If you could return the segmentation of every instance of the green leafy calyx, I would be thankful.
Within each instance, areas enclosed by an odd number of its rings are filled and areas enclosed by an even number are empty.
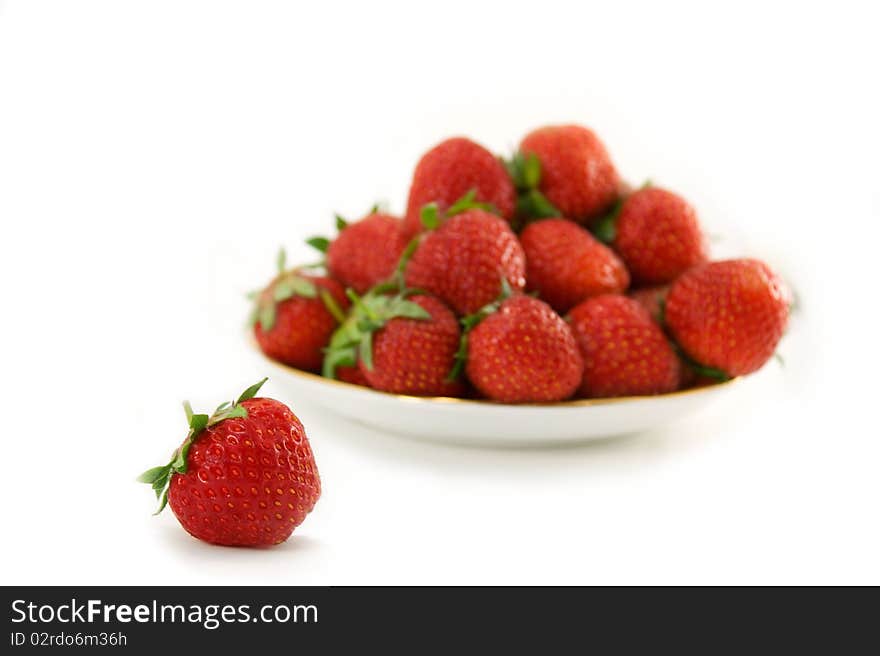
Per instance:
[[[274,327],[277,313],[277,304],[296,296],[307,298],[318,298],[318,290],[314,282],[302,275],[298,269],[286,270],[286,255],[282,248],[277,259],[278,275],[268,288],[254,295],[255,302],[249,322],[252,326],[258,323],[263,331],[269,331]],[[327,301],[322,293],[322,298],[327,306]],[[328,310],[333,311],[328,305]]]
[[[337,368],[341,366],[354,366],[359,358],[368,369],[372,369],[372,348],[373,334],[382,328],[393,318],[405,318],[417,320],[428,320],[432,317],[424,308],[408,298],[420,291],[412,289],[400,289],[394,281],[376,286],[363,296],[359,296],[352,290],[347,291],[352,303],[352,307],[347,317],[333,334],[329,345],[326,349],[322,372],[325,377],[335,378]]]
[[[501,291],[496,299],[481,308],[474,313],[465,316],[460,319],[462,329],[459,347],[455,355],[455,364],[446,380],[453,381],[459,377],[467,360],[469,333],[484,319],[497,311],[505,300],[511,297],[513,293],[508,280],[502,276],[501,281]]]
[[[510,160],[502,160],[518,192],[516,211],[516,224],[521,226],[533,219],[556,217],[562,216],[558,209],[549,201],[539,189],[542,174],[540,161],[534,153],[528,153],[516,152]]]
[[[607,244],[613,243],[616,238],[617,230],[617,221],[620,215],[623,204],[623,199],[618,199],[606,214],[596,221],[592,229],[594,236],[601,241]]]
[[[436,229],[441,224],[443,220],[473,209],[478,209],[498,215],[498,209],[492,204],[476,200],[477,188],[472,188],[441,213],[438,204],[434,201],[423,206],[420,212],[420,220],[425,229],[431,230]]]
[[[224,403],[217,407],[211,415],[194,413],[188,401],[183,403],[186,414],[189,430],[186,438],[179,448],[173,453],[170,460],[167,464],[151,468],[141,474],[136,480],[152,486],[160,505],[154,514],[160,513],[167,504],[168,491],[173,473],[185,474],[188,469],[188,453],[196,438],[207,428],[215,425],[227,419],[247,417],[247,410],[241,403],[254,397],[268,378],[262,380],[247,388],[236,400]]]

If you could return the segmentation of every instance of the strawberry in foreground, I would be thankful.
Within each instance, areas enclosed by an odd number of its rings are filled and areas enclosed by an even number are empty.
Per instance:
[[[333,336],[325,358],[323,374],[328,377],[346,376],[351,383],[357,381],[350,367],[356,366],[361,377],[372,388],[391,393],[424,396],[461,396],[464,386],[452,376],[460,341],[460,329],[454,314],[439,300],[430,296],[392,289],[393,284],[376,288],[361,298],[355,298],[355,306],[347,319]]]
[[[407,210],[404,220],[404,234],[409,238],[424,230],[421,220],[421,210],[427,204],[434,202],[442,213],[470,190],[475,190],[477,201],[491,205],[500,216],[509,221],[513,217],[516,201],[516,193],[512,182],[502,163],[491,152],[469,139],[457,137],[443,141],[425,154],[416,167],[410,189]]]
[[[525,283],[526,263],[522,247],[508,224],[501,218],[481,209],[469,209],[448,219],[425,235],[405,267],[405,279],[408,287],[426,290],[441,299],[460,315],[467,315],[475,312],[498,297],[502,288],[502,278],[515,291],[523,290]],[[432,224],[427,218],[431,212],[426,212],[426,223]]]
[[[266,378],[246,390],[236,401],[218,406],[213,415],[193,414],[189,404],[185,404],[190,430],[185,440],[174,453],[169,463],[146,471],[137,479],[152,486],[160,503],[157,515],[168,504],[185,530],[195,537],[213,544],[232,546],[266,546],[284,542],[313,508],[321,494],[321,484],[313,455],[303,425],[287,406],[273,399],[255,397]]]
[[[467,357],[465,368],[468,378],[478,392],[493,400],[508,403],[535,403],[563,401],[574,394],[580,384],[584,363],[569,326],[545,303],[530,296],[514,295],[483,308],[480,313],[464,320],[466,327],[475,324],[465,339]]]
[[[562,314],[581,301],[591,296],[607,293],[623,292],[629,284],[629,275],[623,263],[613,251],[593,237],[588,231],[572,222],[562,218],[553,218],[538,221],[527,226],[519,237],[526,257],[527,289],[538,292],[541,298]]]
[[[364,294],[372,287],[389,278],[406,246],[407,241],[402,232],[402,220],[375,208],[365,218],[350,224],[341,217],[336,217],[339,234],[332,242],[322,237],[315,237],[308,240],[309,244],[325,253],[327,268],[332,277],[346,287],[350,287],[360,294]]]
[[[621,257],[629,270],[634,283],[645,286],[668,284],[688,269],[706,261],[708,257],[706,242],[700,228],[696,213],[692,206],[680,196],[660,188],[648,186],[636,191],[627,197],[618,208],[602,219],[596,226],[596,233],[599,238],[610,244]]]
[[[763,262],[752,259],[735,259],[703,264],[684,273],[670,288],[665,301],[665,321],[669,332],[699,373],[721,379],[749,374],[761,368],[772,355],[787,326],[792,295],[784,282]]]
[[[349,302],[341,285],[332,278],[308,275],[297,269],[286,270],[284,251],[279,254],[278,266],[279,274],[267,288],[256,294],[255,305],[251,317],[255,337],[262,351],[270,358],[300,369],[310,371],[320,371],[323,359],[323,349],[329,342],[332,334],[344,317],[344,311],[348,306]]]
[[[647,310],[635,300],[621,295],[603,295],[586,300],[570,311],[569,322],[585,362],[583,379],[580,388],[580,395],[588,398],[663,394],[677,390],[681,380],[681,362],[660,327],[651,317]]]
[[[588,224],[609,210],[618,196],[621,181],[604,145],[591,130],[577,125],[546,126],[533,131],[522,140],[519,151],[509,166],[520,192],[519,209],[522,214],[535,217],[564,216],[583,224]]]

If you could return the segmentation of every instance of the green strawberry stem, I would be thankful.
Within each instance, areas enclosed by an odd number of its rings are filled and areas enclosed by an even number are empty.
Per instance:
[[[498,310],[503,302],[512,296],[513,292],[508,280],[502,276],[501,281],[501,291],[496,299],[481,308],[474,313],[461,317],[462,332],[458,349],[455,355],[455,364],[446,379],[450,382],[455,380],[460,376],[467,359],[469,333],[484,319]]]
[[[397,282],[389,281],[378,285],[370,290],[363,296],[359,296],[351,289],[345,290],[352,302],[351,311],[332,336],[328,347],[324,349],[325,354],[322,370],[322,375],[329,378],[336,378],[336,369],[340,366],[354,366],[359,358],[370,371],[373,365],[372,352],[373,334],[385,326],[387,322],[395,318],[405,318],[419,320],[428,320],[432,317],[423,307],[407,299],[420,290],[401,288]]]
[[[541,178],[541,166],[540,161],[534,153],[524,154],[519,150],[508,160],[500,159],[507,170],[517,190],[524,191],[535,189],[539,186]]]
[[[439,209],[436,203],[432,202],[423,206],[420,211],[420,220],[422,224],[426,229],[431,230],[435,229],[439,226],[440,220],[439,213]]]
[[[227,419],[247,417],[247,410],[241,404],[255,396],[268,378],[264,378],[246,389],[236,400],[220,404],[211,415],[194,413],[189,402],[185,401],[183,405],[189,427],[189,431],[183,443],[173,453],[171,459],[167,464],[151,468],[144,472],[136,480],[152,486],[160,505],[153,515],[159,514],[167,505],[168,491],[173,473],[186,474],[188,467],[188,453],[196,438],[207,428],[215,425]]]
[[[435,202],[428,203],[421,208],[420,213],[420,219],[423,226],[428,230],[436,229],[444,220],[472,209],[478,209],[498,215],[499,211],[493,204],[482,202],[476,200],[477,190],[474,186],[451,205],[442,214],[437,203]]]
[[[314,248],[323,254],[326,254],[331,242],[327,237],[319,236],[315,236],[307,239],[305,241],[306,244]]]
[[[344,322],[346,318],[345,314],[333,297],[332,294],[325,289],[321,289],[319,295],[326,308],[340,324]]]
[[[496,207],[490,203],[481,202],[476,200],[477,188],[472,188],[457,200],[446,210],[445,215],[448,218],[464,212],[471,209],[480,209],[497,215],[498,211]]]
[[[622,199],[618,199],[614,204],[607,214],[606,214],[597,221],[592,230],[595,237],[604,243],[609,244],[613,243],[616,237],[616,226],[623,204]]]
[[[405,290],[405,269],[420,244],[420,237],[416,236],[409,241],[402,253],[395,268],[391,278],[397,289],[401,291]]]
[[[319,293],[314,283],[300,274],[298,268],[286,271],[286,253],[282,247],[277,257],[276,264],[278,275],[267,289],[253,295],[255,303],[250,316],[249,323],[253,327],[258,321],[263,331],[269,331],[274,327],[277,313],[277,304],[296,296],[307,298],[316,298]]]
[[[719,369],[702,365],[691,359],[682,349],[677,348],[679,356],[685,364],[698,374],[705,377],[713,379],[719,382],[725,382],[731,380],[731,376]]]
[[[518,150],[510,160],[502,160],[516,188],[518,193],[514,223],[517,230],[522,228],[531,221],[537,219],[563,216],[560,212],[546,197],[538,188],[541,180],[541,166],[540,161],[534,153],[524,154]]]

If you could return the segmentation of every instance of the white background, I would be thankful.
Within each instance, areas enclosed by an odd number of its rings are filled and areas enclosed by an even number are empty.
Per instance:
[[[880,211],[876,17],[866,3],[737,3],[724,10],[713,3],[461,3],[67,2],[8,1],[0,4],[0,277],[3,293],[1,456],[2,506],[2,583],[290,583],[880,583],[878,511],[877,348],[877,242]],[[774,263],[798,289],[803,308],[783,349],[788,366],[772,365],[727,402],[673,427],[626,439],[567,449],[490,451],[421,444],[372,432],[286,398],[307,427],[325,485],[324,497],[290,541],[272,550],[223,549],[202,544],[182,532],[170,511],[153,518],[154,498],[133,477],[166,457],[186,433],[180,400],[209,409],[265,373],[244,339],[245,292],[270,277],[279,244],[303,258],[302,238],[330,230],[333,210],[355,217],[380,198],[402,211],[412,168],[421,153],[443,137],[464,133],[503,153],[533,126],[560,121],[582,122],[599,131],[624,175],[678,189],[695,203],[709,230]]]

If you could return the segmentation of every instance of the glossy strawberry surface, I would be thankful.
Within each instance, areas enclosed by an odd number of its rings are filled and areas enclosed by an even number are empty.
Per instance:
[[[254,335],[262,351],[271,358],[297,368],[309,371],[319,371],[323,361],[323,349],[329,342],[331,336],[339,322],[328,309],[319,294],[312,298],[295,296],[276,303],[274,324],[266,331],[259,321],[254,326]],[[302,275],[320,290],[326,290],[343,310],[348,307],[349,301],[342,286],[332,278]],[[275,289],[274,283],[261,293],[263,298],[271,299]]]
[[[321,483],[311,448],[302,424],[286,405],[268,398],[255,398],[241,403],[247,412],[247,417],[226,419],[199,434],[189,449],[187,473],[173,473],[168,494],[169,505],[182,526],[196,538],[219,545],[242,546],[273,545],[285,541],[313,508],[321,493]]]
[[[460,396],[464,390],[461,382],[448,380],[455,364],[455,357],[459,347],[460,329],[455,315],[438,299],[425,295],[416,295],[407,299],[420,306],[430,314],[430,319],[392,318],[372,336],[372,368],[361,358],[359,362],[360,372],[372,388],[392,393],[422,396]]]
[[[345,286],[350,287],[360,294],[365,293],[368,289],[385,280],[391,275],[406,245],[407,241],[402,232],[402,222],[399,218],[383,213],[375,213],[345,227],[329,246],[327,253],[327,265],[331,276]]]
[[[665,319],[667,327],[686,355],[700,365],[718,370],[731,377],[748,374],[760,369],[773,354],[787,326],[791,294],[784,281],[763,262],[753,259],[735,259],[704,264],[687,271],[672,285],[666,298]]]
[[[589,223],[607,211],[617,198],[620,181],[618,174],[605,147],[593,131],[578,125],[562,125],[539,128],[528,135],[521,141],[520,150],[524,155],[535,154],[540,161],[541,169],[539,189],[562,215],[582,223]]]
[[[410,237],[425,229],[420,220],[421,209],[428,203],[436,203],[441,213],[472,189],[476,190],[476,200],[493,206],[504,219],[510,220],[515,209],[516,193],[512,182],[505,168],[495,155],[477,143],[462,137],[456,137],[444,141],[427,152],[420,160],[415,170],[410,190],[404,225],[404,234]]]
[[[694,208],[677,194],[655,187],[648,187],[634,192],[624,201],[615,225],[616,234],[612,245],[626,264],[635,283],[642,285],[656,285],[669,283],[688,269],[707,260],[708,251]]]
[[[522,247],[507,223],[493,214],[477,209],[472,209],[448,219],[437,228],[425,234],[405,271],[406,282],[409,287],[425,290],[441,299],[460,315],[469,314],[496,299],[502,290],[501,279],[505,278],[513,291],[522,290],[525,284],[526,263]]]
[[[585,362],[583,378],[580,387],[580,395],[587,398],[598,397],[653,395],[674,391],[679,387],[681,378],[681,365],[678,357],[660,327],[637,301],[621,295],[603,295],[586,300],[569,313],[569,322]]]
[[[583,361],[569,326],[545,303],[532,297],[519,295],[510,298],[502,303],[497,311],[483,319],[469,334],[466,373],[473,386],[483,395],[494,400],[509,403],[544,402],[562,401],[573,395],[581,380]]]
[[[622,261],[612,250],[600,242],[584,229],[569,220],[559,218],[537,221],[527,226],[520,236],[527,263],[527,290],[538,292],[541,299],[550,304],[557,312],[564,313],[586,298],[604,293],[623,292],[629,284],[629,275]]]

